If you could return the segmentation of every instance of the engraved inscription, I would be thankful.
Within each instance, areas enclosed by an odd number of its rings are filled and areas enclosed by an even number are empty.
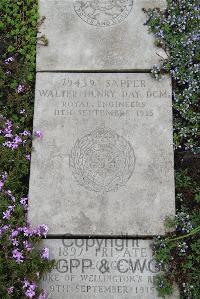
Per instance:
[[[143,241],[145,240],[109,239],[64,239],[54,241],[51,245],[55,260],[55,266],[51,273],[44,275],[42,281],[42,287],[48,290],[49,295],[53,298],[65,299],[68,298],[107,299],[114,298],[127,299],[129,298],[134,299],[145,298],[143,299],[157,298],[154,284],[155,280],[155,275],[165,269],[153,259],[149,241]]]
[[[156,112],[155,104],[152,104],[152,100],[161,99],[165,100],[171,97],[170,92],[165,89],[160,87],[153,89],[150,87],[144,77],[140,79],[136,77],[132,79],[128,77],[123,78],[121,77],[113,79],[108,76],[105,78],[98,79],[91,76],[85,76],[85,75],[74,78],[66,76],[59,81],[54,88],[36,90],[40,98],[46,98],[50,101],[54,101],[52,113],[57,117],[68,117],[72,119],[75,117],[88,118],[94,118],[98,119],[105,118],[111,119],[117,118],[121,119],[132,118],[136,120],[143,119],[146,123],[150,118],[155,118],[157,113],[160,113],[158,109]]]
[[[30,205],[29,218],[36,224],[44,218],[45,213],[49,215],[48,224],[51,234],[58,234],[62,235],[66,232],[78,236],[118,236],[125,233],[129,236],[138,235],[143,236],[161,234],[165,233],[162,219],[174,214],[174,175],[173,166],[172,111],[170,78],[166,75],[164,80],[157,82],[148,73],[110,73],[84,72],[38,73],[37,77],[34,122],[34,130],[40,129],[43,133],[44,137],[42,141],[34,139],[30,185]],[[90,26],[92,31],[99,28]],[[125,272],[128,267],[125,262]]]
[[[135,163],[134,151],[130,143],[114,131],[103,127],[104,128],[98,128],[88,134],[77,140],[71,151],[69,162],[74,177],[79,185],[83,186],[88,190],[99,192],[104,192],[115,191],[120,187],[125,185],[133,174]]]
[[[132,8],[133,4],[133,0],[87,0],[77,1],[78,0],[74,1],[74,8],[77,14],[82,20],[91,25],[102,27],[105,27],[114,25],[120,23],[125,19],[126,19],[130,12]]]

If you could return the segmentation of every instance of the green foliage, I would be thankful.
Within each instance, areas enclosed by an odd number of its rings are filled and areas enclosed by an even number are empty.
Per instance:
[[[199,5],[198,0],[168,0],[168,7],[165,11],[161,11],[158,9],[147,11],[149,18],[147,22],[151,31],[156,35],[156,45],[164,48],[168,54],[168,60],[163,60],[161,66],[153,66],[152,72],[158,80],[161,78],[162,73],[168,72],[172,75],[174,89],[173,96],[174,120],[174,147],[180,151],[189,150],[195,153],[200,153],[200,147],[199,143],[200,125],[199,98],[199,87],[198,89],[200,78],[199,72],[200,50],[198,45],[199,41],[199,22],[198,18],[199,14]]]
[[[199,96],[198,91],[198,85],[200,80],[199,65],[200,60],[199,35],[199,22],[198,18],[200,8],[197,0],[167,0],[168,5],[166,10],[155,9],[146,11],[149,17],[147,24],[156,37],[156,45],[165,49],[168,55],[168,59],[162,60],[160,66],[154,65],[152,69],[152,73],[156,79],[161,80],[163,73],[170,72],[172,78],[173,92],[174,139],[175,158],[176,198],[177,213],[175,218],[170,218],[166,219],[166,227],[172,231],[165,236],[156,238],[154,252],[156,260],[162,265],[165,270],[163,275],[157,277],[156,284],[160,296],[164,297],[170,294],[172,285],[176,282],[179,287],[181,294],[181,298],[188,299],[200,299],[200,198],[199,158],[200,146],[199,142],[200,130]]]
[[[161,297],[169,296],[172,295],[173,289],[173,288],[172,284],[168,281],[164,275],[158,275],[156,278],[155,282],[158,287],[157,286],[158,295]]]
[[[41,239],[46,236],[47,230],[46,226],[42,225],[36,228],[32,228],[27,222],[27,200],[29,177],[31,148],[32,146],[32,126],[34,95],[35,75],[35,61],[38,21],[38,5],[37,0],[22,1],[10,0],[0,0],[0,50],[1,54],[0,69],[0,298],[6,299],[11,297],[15,299],[28,298],[45,298],[45,293],[38,287],[38,282],[43,273],[51,269],[53,262],[48,260],[48,251],[44,252],[37,247]]]

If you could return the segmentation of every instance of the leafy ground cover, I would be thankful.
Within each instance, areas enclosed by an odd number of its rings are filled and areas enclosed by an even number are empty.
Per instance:
[[[0,66],[0,223],[0,298],[41,298],[46,298],[45,292],[38,287],[38,282],[42,274],[50,269],[53,263],[48,260],[48,249],[37,250],[36,247],[41,238],[46,236],[48,230],[45,224],[33,229],[27,220],[29,169],[30,165],[32,138],[42,138],[41,131],[32,132],[32,126],[35,74],[35,59],[36,33],[39,26],[37,0],[24,1],[10,0],[0,0],[0,51],[1,55]],[[172,77],[173,85],[174,131],[175,166],[176,174],[176,194],[177,214],[175,219],[168,219],[165,224],[171,228],[175,227],[174,231],[165,237],[157,237],[154,248],[157,261],[165,268],[165,273],[157,278],[157,288],[160,295],[164,296],[171,293],[173,282],[177,283],[180,289],[182,298],[200,299],[200,242],[199,238],[200,224],[200,196],[199,155],[200,151],[199,142],[199,102],[198,93],[199,71],[199,24],[198,19],[199,9],[197,0],[168,0],[168,8],[164,12],[157,9],[147,12],[149,18],[147,24],[156,37],[156,43],[167,51],[169,58],[163,61],[161,65],[153,67],[152,73],[157,79],[161,79],[163,73],[170,72]],[[45,44],[47,40],[43,37],[41,41]]]
[[[43,273],[51,268],[52,264],[49,260],[49,256],[48,247],[41,250],[35,249],[41,239],[47,235],[48,228],[43,224],[35,228],[31,227],[27,220],[29,170],[31,155],[31,150],[32,138],[43,138],[40,131],[32,132],[32,125],[34,94],[35,69],[36,36],[38,24],[38,8],[36,0],[25,1],[7,0],[0,0],[0,51],[1,55],[0,64],[0,176],[0,298],[4,299],[11,298],[46,298],[45,292],[39,288],[38,283]]]
[[[162,73],[170,73],[172,78],[173,90],[174,145],[175,161],[176,197],[176,201],[177,213],[175,219],[166,219],[166,226],[174,231],[163,237],[158,236],[155,241],[154,248],[155,258],[165,270],[164,274],[157,277],[156,283],[159,294],[164,297],[172,292],[172,286],[175,281],[178,285],[181,293],[181,298],[194,299],[200,298],[200,240],[199,236],[200,232],[200,172],[199,168],[200,164],[200,112],[199,89],[200,75],[199,71],[200,67],[200,37],[199,14],[200,8],[198,0],[167,0],[167,9],[163,11],[156,9],[145,11],[148,16],[147,24],[151,32],[155,34],[157,46],[164,48],[168,55],[168,59],[163,59],[160,65],[154,65],[152,69],[152,74],[156,79],[162,80]]]

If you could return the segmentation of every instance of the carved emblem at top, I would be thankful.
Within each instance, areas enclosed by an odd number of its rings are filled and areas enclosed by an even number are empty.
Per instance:
[[[114,25],[120,23],[125,19],[126,19],[130,12],[132,8],[133,4],[133,0],[74,0],[74,8],[79,17],[88,24],[101,27],[105,27]]]

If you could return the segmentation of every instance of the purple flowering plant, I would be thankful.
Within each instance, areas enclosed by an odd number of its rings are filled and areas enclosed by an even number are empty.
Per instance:
[[[200,41],[199,15],[200,11],[199,0],[167,0],[168,6],[166,10],[162,11],[156,8],[155,9],[146,11],[148,16],[147,24],[150,30],[155,34],[156,40],[156,45],[163,48],[168,53],[168,59],[165,58],[161,59],[160,65],[154,65],[152,68],[152,74],[155,78],[160,80],[163,73],[170,73],[173,83],[173,97],[174,119],[174,146],[177,151],[190,151],[194,153],[200,153],[199,133],[200,127],[199,94],[200,70],[199,45]]]
[[[38,244],[42,238],[45,238],[48,232],[48,227],[44,224],[33,228],[27,220],[28,198],[24,196],[19,198],[12,193],[8,188],[9,177],[5,171],[0,177],[0,181],[3,182],[0,192],[0,273],[0,290],[1,298],[37,298],[45,292],[38,287],[38,282],[43,273],[51,269],[53,262],[49,260],[49,252],[48,248],[38,249]]]
[[[49,252],[48,248],[42,248],[41,240],[46,237],[48,230],[46,225],[42,224],[37,227],[33,227],[27,220],[28,202],[28,189],[30,165],[32,146],[32,138],[38,138],[38,143],[43,136],[39,128],[38,128],[36,137],[32,128],[35,73],[35,67],[36,37],[38,25],[38,5],[36,0],[31,0],[27,2],[16,1],[8,0],[2,0],[0,6],[0,38],[1,42],[0,55],[0,156],[0,298],[5,299],[11,298],[16,299],[26,298],[41,299],[47,298],[47,294],[45,290],[40,289],[39,282],[43,274],[51,269],[54,262],[49,259]]]
[[[174,282],[178,285],[180,292],[181,298],[186,299],[200,298],[200,237],[200,175],[199,171],[200,163],[200,118],[199,93],[200,71],[200,25],[199,21],[200,9],[200,4],[198,0],[167,0],[167,7],[164,11],[157,8],[148,10],[144,10],[147,14],[148,18],[146,24],[156,37],[156,45],[163,48],[166,51],[168,58],[165,57],[161,59],[160,65],[154,65],[151,72],[155,79],[162,80],[163,74],[169,73],[172,79],[173,95],[174,152],[175,158],[176,205],[177,209],[175,218],[170,218],[166,219],[166,227],[170,231],[164,236],[156,236],[154,244],[154,254],[156,261],[165,268],[165,273],[156,277],[156,287],[160,296],[164,297],[172,293]]]

